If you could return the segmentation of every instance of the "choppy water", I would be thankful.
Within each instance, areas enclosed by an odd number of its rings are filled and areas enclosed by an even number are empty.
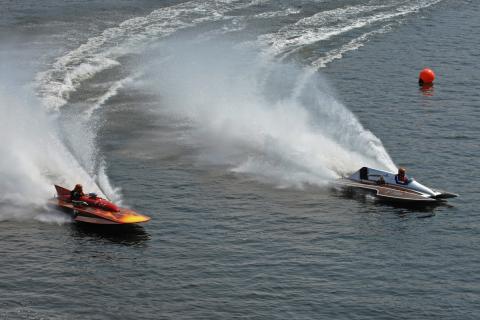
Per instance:
[[[479,190],[479,78],[475,70],[480,61],[478,36],[480,5],[474,1],[427,0],[407,1],[224,1],[138,1],[0,2],[0,130],[4,142],[0,147],[0,264],[0,316],[6,319],[441,319],[477,319],[480,310],[478,194]],[[392,169],[404,165],[420,182],[461,194],[448,205],[422,210],[381,205],[368,197],[351,197],[328,189],[327,183],[363,165]],[[72,224],[65,215],[44,209],[45,200],[53,194],[52,182],[70,185],[79,182],[153,218],[144,227],[109,230]],[[417,72],[427,65],[438,74],[433,90],[423,91],[417,87]]]

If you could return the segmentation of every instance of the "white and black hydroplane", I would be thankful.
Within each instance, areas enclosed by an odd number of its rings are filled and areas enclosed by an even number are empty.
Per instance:
[[[348,177],[339,180],[338,185],[351,189],[366,191],[372,193],[380,200],[388,202],[405,204],[420,205],[438,204],[446,201],[446,199],[456,197],[459,195],[427,187],[412,179],[414,178],[399,180],[397,174],[381,170],[363,167]]]

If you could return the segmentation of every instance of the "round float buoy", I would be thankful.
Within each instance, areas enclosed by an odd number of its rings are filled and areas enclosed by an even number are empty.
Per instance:
[[[432,84],[435,78],[435,74],[434,71],[428,68],[425,68],[420,72],[419,77],[419,84],[422,85]]]

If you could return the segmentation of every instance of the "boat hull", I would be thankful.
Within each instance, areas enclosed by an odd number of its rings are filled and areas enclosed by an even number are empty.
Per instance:
[[[118,207],[106,200],[98,197],[93,198],[89,202],[86,196],[81,198],[80,201],[71,201],[68,189],[56,186],[58,197],[49,200],[49,205],[57,208],[65,212],[69,213],[74,221],[92,224],[119,225],[143,223],[149,221],[150,217],[138,213],[130,209]],[[113,208],[116,210],[111,210]]]
[[[378,199],[385,202],[397,203],[402,204],[429,205],[441,203],[446,201],[446,199],[459,196],[455,194],[432,189],[419,183],[413,179],[398,181],[396,174],[385,171],[366,167],[362,167],[356,172],[347,178],[340,179],[337,184],[346,188],[371,192]]]
[[[397,186],[385,185],[380,185],[361,183],[347,179],[343,179],[337,182],[338,186],[352,190],[373,194],[377,199],[383,202],[408,205],[432,205],[444,203],[446,201],[441,198],[433,198],[428,195],[424,194]]]

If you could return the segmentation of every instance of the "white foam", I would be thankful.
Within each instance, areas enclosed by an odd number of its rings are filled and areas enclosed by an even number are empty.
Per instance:
[[[0,204],[21,207],[41,206],[56,193],[53,184],[58,184],[68,187],[72,186],[79,181],[82,181],[88,190],[99,190],[96,184],[85,170],[59,139],[55,122],[44,114],[42,108],[38,108],[39,102],[26,91],[10,85],[4,88],[0,88],[0,131],[5,143],[0,144],[0,174],[1,178],[0,183]]]
[[[262,3],[263,1],[238,1],[218,1],[214,2],[192,1],[156,10],[144,17],[133,18],[123,22],[116,27],[104,30],[100,35],[91,38],[85,43],[57,59],[50,69],[37,75],[38,91],[47,110],[52,111],[57,111],[69,101],[70,95],[80,87],[84,81],[90,79],[102,71],[119,66],[118,58],[127,54],[139,52],[151,41],[156,41],[160,38],[166,37],[179,30],[205,22],[225,19],[224,13],[230,10],[235,10]],[[92,114],[119,91],[125,83],[131,81],[133,77],[128,77],[112,84],[106,92],[88,102],[92,105],[80,115],[73,113],[62,118],[64,130],[62,134],[62,141],[56,140],[55,144],[59,150],[64,150],[70,158],[70,163],[76,166],[69,171],[83,174],[74,178],[63,170],[53,171],[70,184],[82,181],[86,188],[108,196],[111,200],[120,201],[119,189],[112,186],[105,172],[106,166],[96,147],[96,123],[91,118]],[[38,161],[33,161],[32,166],[38,166]],[[43,179],[42,174],[38,172],[38,179]],[[71,149],[64,148],[63,142]],[[58,166],[65,165],[59,161]]]
[[[329,10],[319,12],[311,16],[303,18],[292,25],[285,26],[275,33],[263,35],[259,37],[259,43],[269,44],[269,48],[266,52],[271,55],[277,55],[286,51],[292,48],[328,39],[333,36],[350,30],[358,26],[358,21],[355,20],[363,14],[378,10],[384,6],[351,6],[353,7],[340,8]]]
[[[230,1],[215,1],[210,2],[198,1],[191,1],[155,10],[146,16],[129,19],[121,23],[116,27],[106,29],[100,35],[90,38],[86,43],[58,58],[49,70],[38,74],[37,79],[39,93],[45,106],[50,110],[57,110],[66,104],[71,94],[76,91],[83,81],[92,77],[102,71],[119,65],[118,58],[130,53],[140,52],[152,41],[157,41],[185,28],[195,26],[202,23],[225,19],[225,14],[229,11],[245,8],[265,2],[257,0],[251,1],[232,0]]]
[[[364,165],[394,170],[395,166],[378,138],[360,124],[354,115],[334,98],[329,88],[314,69],[301,69],[293,65],[266,62],[249,53],[230,51],[224,48],[216,50],[207,48],[202,50],[197,46],[195,53],[187,54],[191,51],[183,47],[176,50],[177,56],[168,63],[157,66],[163,72],[152,74],[148,81],[161,96],[160,116],[175,119],[184,119],[195,129],[182,138],[190,145],[195,145],[199,151],[199,161],[229,166],[233,171],[247,174],[252,177],[282,186],[301,186],[306,183],[323,184],[346,173],[353,171]],[[211,48],[221,48],[218,43]]]
[[[122,204],[121,189],[112,185],[106,173],[106,169],[107,165],[103,160],[99,167],[98,172],[95,178],[102,193],[106,195],[108,199],[121,206]]]
[[[71,217],[61,212],[51,211],[47,212],[43,212],[35,216],[34,219],[40,222],[52,224],[61,225],[72,223],[73,223],[73,221]]]
[[[98,97],[93,101],[91,101],[90,107],[86,109],[83,113],[87,120],[90,119],[93,113],[100,108],[110,99],[118,94],[119,90],[121,90],[126,84],[130,83],[140,76],[140,74],[127,77],[118,81],[114,81],[109,87],[107,91],[102,95]]]
[[[383,5],[355,6],[330,10],[319,12],[314,15],[301,19],[292,25],[285,26],[275,33],[262,35],[258,38],[257,43],[267,47],[264,54],[276,56],[294,52],[300,48],[317,42],[324,41],[336,36],[361,28],[385,21],[389,21],[395,18],[418,12],[419,10],[441,2],[443,0],[432,0],[428,1],[414,1],[400,6],[390,5]]]
[[[345,53],[356,50],[360,48],[371,38],[379,34],[388,32],[392,28],[389,24],[377,30],[367,32],[356,38],[350,41],[346,44],[334,49],[327,52],[324,56],[317,59],[310,64],[317,69],[326,67],[330,63],[334,61],[342,58]]]
[[[38,90],[46,107],[51,110],[57,110],[66,104],[72,92],[76,91],[82,82],[105,70],[119,65],[118,58],[126,54],[142,51],[145,46],[152,41],[156,41],[188,27],[193,27],[202,23],[223,20],[231,20],[230,26],[226,25],[221,33],[240,31],[246,27],[245,17],[237,16],[227,16],[228,12],[262,4],[269,2],[265,0],[249,1],[232,0],[228,1],[205,2],[201,1],[190,1],[156,10],[146,16],[129,19],[121,23],[116,27],[106,29],[99,35],[91,38],[85,43],[61,57],[53,64],[51,69],[37,75]],[[258,43],[269,44],[268,54],[275,55],[287,53],[306,45],[325,40],[352,30],[364,27],[373,23],[412,13],[441,1],[442,0],[432,0],[428,1],[416,1],[399,7],[384,5],[356,6],[320,12],[312,16],[301,19],[293,25],[284,27],[274,34],[261,35],[258,39]],[[298,9],[288,8],[283,10],[255,14],[252,18],[267,18],[285,16],[298,13]],[[385,12],[375,13],[385,8]]]
[[[301,12],[301,10],[296,8],[289,7],[283,10],[264,12],[253,15],[253,18],[260,19],[269,19],[273,18],[284,17],[297,14]]]
[[[245,29],[252,21],[265,19],[269,19],[288,16],[297,14],[301,12],[301,10],[289,7],[282,10],[264,12],[253,15],[239,16],[233,15],[223,16],[224,23],[221,27],[211,31],[198,35],[196,41],[201,42],[211,40],[222,35],[241,31]],[[244,43],[240,43],[239,46],[243,46],[247,44]]]
[[[256,90],[263,85],[270,71],[278,69],[278,65],[268,66],[264,63],[250,71],[258,87],[252,87],[242,74],[244,70],[238,68],[237,73],[216,74],[219,88],[223,88],[225,94],[204,87],[210,81],[201,77],[190,79],[187,71],[183,73],[186,80],[173,73],[166,82],[167,86],[185,89],[178,97],[175,89],[164,96],[174,105],[181,104],[175,112],[199,124],[201,135],[207,142],[206,150],[215,150],[210,154],[205,153],[206,158],[227,159],[235,172],[246,172],[285,184],[319,183],[354,169],[361,164],[394,169],[394,165],[381,143],[372,133],[362,127],[354,116],[344,107],[322,91],[314,90],[317,95],[314,101],[320,113],[332,121],[323,123],[321,128],[311,124],[312,116],[304,103],[306,86],[312,81],[320,81],[312,70],[293,73],[298,79],[290,95],[274,103]],[[130,19],[91,38],[87,42],[57,59],[50,69],[37,75],[38,91],[47,110],[58,110],[68,102],[71,95],[87,80],[110,68],[121,67],[119,58],[128,54],[141,52],[151,42],[166,38],[181,30],[209,22],[226,21],[219,33],[235,32],[244,29],[249,19],[266,19],[296,14],[300,11],[290,8],[285,10],[259,13],[249,17],[232,16],[227,13],[269,2],[265,0],[250,1],[228,0],[222,1],[190,1],[156,10],[146,16]],[[96,129],[89,122],[93,113],[133,78],[129,77],[112,83],[106,92],[91,100],[91,106],[83,114],[84,119],[72,119],[72,125],[61,142],[56,131],[43,135],[35,131],[30,132],[38,139],[45,139],[52,149],[35,150],[40,154],[55,154],[46,166],[46,160],[36,155],[24,158],[11,149],[8,159],[0,165],[7,169],[11,163],[19,164],[22,170],[4,173],[12,181],[25,170],[29,173],[27,180],[36,185],[50,185],[53,180],[68,184],[84,181],[88,188],[101,190],[112,199],[120,200],[119,191],[111,185],[105,172],[106,166],[95,145]],[[257,43],[270,46],[266,54],[271,57],[288,54],[304,46],[358,29],[412,13],[442,0],[404,2],[400,5],[383,5],[357,6],[320,12],[281,29],[276,33],[260,36]],[[379,29],[365,33],[341,47],[331,51],[313,63],[314,67],[321,67],[334,60],[341,58],[344,53],[358,48],[386,26],[379,25]],[[32,145],[22,137],[16,144],[34,148],[43,145],[37,141]],[[227,83],[239,75],[239,88],[222,87]],[[6,192],[3,198],[13,202],[20,199],[15,192]],[[238,156],[232,145],[248,153],[248,157]],[[178,66],[181,76],[185,66]],[[68,150],[62,141],[73,147]],[[337,135],[340,126],[343,135]],[[185,91],[192,95],[186,98]],[[259,71],[269,69],[266,74]],[[206,75],[210,70],[202,70]]]

